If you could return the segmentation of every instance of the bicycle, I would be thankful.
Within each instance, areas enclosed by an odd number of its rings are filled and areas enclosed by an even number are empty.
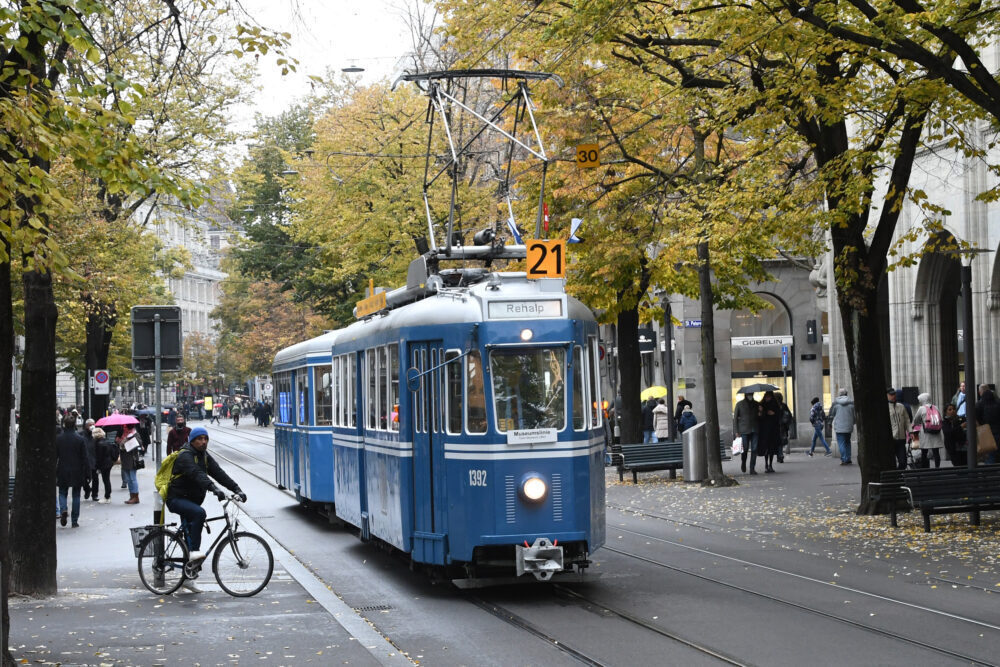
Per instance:
[[[234,428],[238,428],[240,418],[240,414],[239,413],[235,413],[232,417],[234,426]]]
[[[273,573],[274,561],[271,549],[263,538],[253,533],[239,530],[238,514],[242,509],[235,496],[230,495],[223,502],[223,515],[206,519],[205,530],[210,534],[209,523],[224,520],[226,526],[205,552],[205,558],[193,563],[189,562],[189,551],[183,528],[172,529],[177,523],[132,528],[140,578],[147,589],[158,595],[172,595],[187,579],[197,579],[202,566],[212,555],[212,571],[221,588],[230,595],[240,597],[252,597],[266,587]]]

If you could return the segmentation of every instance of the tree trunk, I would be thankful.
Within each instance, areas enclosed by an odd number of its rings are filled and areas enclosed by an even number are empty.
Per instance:
[[[617,408],[621,417],[621,429],[620,442],[626,444],[641,443],[643,439],[641,408],[641,359],[638,330],[639,321],[638,306],[628,309],[618,314],[618,360],[621,383],[620,387],[621,403]]]
[[[707,450],[708,476],[707,484],[713,486],[731,486],[737,484],[736,480],[725,475],[722,469],[719,435],[720,426],[715,375],[714,310],[709,247],[707,240],[698,243],[697,250],[701,313],[702,384],[704,388],[706,444]]]
[[[50,595],[56,592],[56,557],[55,522],[56,460],[54,444],[56,419],[55,362],[55,338],[57,311],[54,299],[51,274],[47,271],[25,271],[23,278],[25,318],[25,350],[22,368],[22,397],[17,455],[17,481],[10,527],[11,571],[11,591],[31,595]]]
[[[854,297],[864,297],[863,311],[851,303],[837,299],[843,322],[844,337],[851,375],[858,435],[857,456],[862,482],[860,503],[857,514],[884,514],[889,509],[872,502],[868,495],[868,483],[878,482],[881,471],[894,469],[896,464],[894,453],[890,445],[892,441],[885,395],[886,379],[884,375],[883,354],[877,308],[877,289],[872,288],[863,293],[858,288],[853,291]],[[882,406],[881,411],[875,406]]]
[[[89,379],[95,370],[107,369],[112,337],[117,318],[114,305],[109,305],[98,302],[94,303],[87,299],[90,309],[86,325],[85,362],[88,379],[84,387],[88,397],[88,416],[96,420],[106,415],[109,402],[109,395],[95,395],[89,387]]]
[[[14,342],[10,250],[9,240],[3,239],[3,245],[7,260],[0,262],[0,438],[5,444],[0,452],[0,604],[2,608],[2,645],[5,653],[0,656],[0,664],[6,666],[15,664],[7,649],[10,645],[9,590],[10,555],[9,550],[9,509],[8,498],[9,488],[10,420],[13,409],[12,374],[14,358]]]

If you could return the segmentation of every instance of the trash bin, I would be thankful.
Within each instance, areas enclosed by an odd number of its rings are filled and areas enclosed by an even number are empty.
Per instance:
[[[708,475],[707,470],[706,437],[706,422],[701,422],[684,431],[682,435],[682,461],[684,472],[684,481],[689,482],[702,482]]]

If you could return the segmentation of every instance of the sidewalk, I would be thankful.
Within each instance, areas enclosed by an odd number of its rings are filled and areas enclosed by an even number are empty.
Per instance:
[[[276,570],[266,589],[253,598],[233,598],[221,590],[207,566],[198,581],[202,594],[180,591],[171,596],[155,596],[143,587],[139,578],[129,528],[152,523],[152,467],[139,471],[140,505],[124,505],[129,492],[120,488],[119,468],[112,470],[112,504],[81,500],[80,528],[60,527],[56,519],[59,595],[43,599],[11,597],[11,652],[15,660],[41,664],[82,665],[274,664],[281,665],[348,663],[362,665],[396,662],[377,659],[363,630],[348,632],[327,607],[340,601],[324,604],[321,591],[309,591],[288,573],[305,569],[296,563],[285,564],[288,553],[273,543]],[[265,506],[267,495],[256,489],[258,510]],[[355,616],[341,601],[338,616]],[[206,502],[210,517],[217,513],[218,505]],[[253,494],[249,506],[254,512]]]

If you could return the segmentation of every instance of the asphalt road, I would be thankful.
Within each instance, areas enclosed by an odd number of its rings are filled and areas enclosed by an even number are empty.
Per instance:
[[[857,467],[839,466],[835,459],[792,453],[773,475],[742,476],[733,462],[724,465],[742,484],[728,489],[709,489],[656,475],[642,475],[637,486],[608,475],[608,545],[594,554],[593,582],[570,586],[529,585],[463,592],[410,569],[399,555],[359,541],[352,530],[328,521],[273,485],[273,432],[252,427],[211,426],[212,448],[249,494],[250,517],[272,540],[279,563],[270,586],[253,599],[234,599],[208,583],[201,595],[150,596],[138,580],[126,527],[146,522],[151,506],[122,506],[123,494],[111,506],[86,503],[80,530],[58,528],[60,596],[44,600],[17,600],[12,603],[12,635],[15,657],[68,664],[306,664],[556,665],[584,664],[903,665],[997,664],[1000,659],[1000,616],[997,612],[997,530],[1000,514],[987,512],[979,529],[968,526],[963,515],[937,519],[934,534],[924,536],[915,517],[904,517],[900,530],[889,529],[887,517],[854,517],[852,510],[858,494]]]

